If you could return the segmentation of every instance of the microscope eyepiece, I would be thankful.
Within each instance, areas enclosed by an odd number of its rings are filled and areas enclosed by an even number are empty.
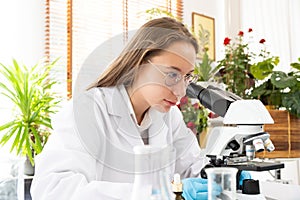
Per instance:
[[[220,116],[224,117],[231,103],[235,101],[236,100],[231,99],[231,96],[226,96],[223,90],[222,94],[218,89],[214,87],[208,88],[203,87],[200,85],[194,83],[190,83],[186,90],[187,96],[193,98],[197,98],[203,106],[209,109]]]
[[[230,141],[227,145],[227,148],[229,148],[235,151],[236,151],[240,148],[240,144],[235,140]]]

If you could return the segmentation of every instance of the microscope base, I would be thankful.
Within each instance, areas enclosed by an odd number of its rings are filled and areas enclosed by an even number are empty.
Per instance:
[[[239,200],[267,200],[263,194],[252,195],[239,193],[239,190],[236,195],[236,199]]]

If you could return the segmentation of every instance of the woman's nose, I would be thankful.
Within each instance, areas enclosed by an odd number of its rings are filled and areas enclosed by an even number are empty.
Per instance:
[[[171,88],[173,92],[174,95],[178,97],[176,98],[180,98],[177,100],[180,100],[184,95],[185,97],[187,85],[185,81],[183,79],[179,81],[176,85],[172,86],[172,88]]]

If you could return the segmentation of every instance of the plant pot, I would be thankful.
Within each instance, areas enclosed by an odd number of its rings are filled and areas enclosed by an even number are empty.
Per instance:
[[[27,156],[26,155],[26,159],[24,163],[24,174],[29,176],[33,176],[35,171],[35,168],[31,163]]]
[[[265,131],[270,134],[270,138],[275,146],[275,150],[272,152],[266,152],[266,151],[256,154],[256,157],[265,158],[300,158],[300,119],[292,115],[286,110],[280,110],[270,109],[269,112],[274,120],[274,124],[269,124],[264,126]]]

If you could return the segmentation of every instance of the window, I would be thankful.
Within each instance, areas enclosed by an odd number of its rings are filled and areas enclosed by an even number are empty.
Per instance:
[[[94,78],[99,76],[101,72],[106,66],[123,47],[128,38],[128,31],[133,30],[138,28],[147,21],[146,9],[157,8],[168,11],[178,18],[182,19],[182,0],[154,0],[150,1],[144,0],[90,0],[86,1],[74,0],[46,0],[45,3],[45,30],[46,34],[45,51],[46,56],[50,62],[59,57],[58,66],[60,66],[55,75],[59,77],[61,84],[57,91],[69,98],[77,91],[87,87],[87,82],[91,83],[97,79]],[[100,47],[101,56],[96,56],[95,50]],[[93,65],[87,62],[93,60]],[[91,74],[94,76],[92,79]]]

